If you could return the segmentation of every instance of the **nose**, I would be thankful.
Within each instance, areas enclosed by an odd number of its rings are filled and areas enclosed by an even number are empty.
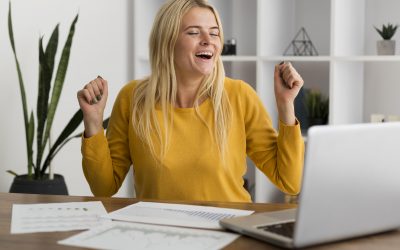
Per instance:
[[[209,45],[211,42],[211,38],[209,34],[207,33],[205,33],[201,38],[200,45],[205,46]]]

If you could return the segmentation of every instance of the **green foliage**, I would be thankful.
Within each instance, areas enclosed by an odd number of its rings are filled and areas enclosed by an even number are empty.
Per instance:
[[[322,123],[322,124],[326,124],[328,122],[329,110],[329,98],[324,95],[318,91],[316,90],[310,90],[306,93],[305,98],[305,105],[308,117],[311,120],[320,119]]]
[[[379,33],[383,40],[390,40],[394,35],[397,29],[398,25],[393,25],[389,23],[387,24],[389,25],[382,25],[382,29],[378,29],[377,27],[374,27],[377,32]]]
[[[54,70],[54,63],[58,45],[58,35],[59,25],[56,26],[49,40],[45,50],[43,48],[43,37],[39,37],[39,76],[38,91],[36,111],[36,120],[37,124],[35,124],[34,113],[32,109],[28,119],[28,110],[24,84],[20,67],[17,57],[13,32],[11,10],[11,1],[9,7],[8,24],[9,36],[16,64],[20,88],[23,111],[25,128],[27,155],[28,161],[27,166],[28,170],[28,174],[31,178],[34,172],[33,178],[38,179],[42,178],[51,161],[57,153],[73,136],[69,137],[75,130],[83,120],[83,115],[81,109],[76,112],[55,142],[51,147],[44,161],[43,160],[45,149],[48,142],[53,121],[63,86],[67,70],[72,42],[75,30],[75,25],[78,19],[78,14],[71,24],[67,40],[63,48],[60,60],[57,69],[53,84],[51,84]],[[35,163],[33,153],[33,144],[35,136],[36,131],[36,145],[37,149]],[[52,88],[51,96],[49,93]]]

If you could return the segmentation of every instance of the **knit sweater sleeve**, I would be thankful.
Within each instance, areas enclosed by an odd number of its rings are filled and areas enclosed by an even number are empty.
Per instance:
[[[244,115],[246,131],[246,150],[247,154],[253,161],[257,167],[282,191],[289,194],[296,194],[300,191],[302,171],[304,159],[304,142],[302,138],[299,122],[297,120],[295,125],[291,126],[286,125],[279,121],[279,134],[273,127],[271,119],[264,107],[256,92],[247,84],[242,84],[242,111]]]
[[[89,138],[82,137],[82,147],[81,147],[83,171],[91,189],[92,193],[96,196],[112,196],[118,191],[132,163],[129,148],[129,123],[131,115],[130,112],[130,100],[133,87],[132,83],[122,88],[115,101],[109,122],[106,135],[104,134],[104,130]]]

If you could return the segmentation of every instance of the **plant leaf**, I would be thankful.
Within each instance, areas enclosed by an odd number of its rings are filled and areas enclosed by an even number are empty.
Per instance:
[[[35,176],[37,175],[37,171],[36,167],[33,166],[33,145],[35,129],[35,124],[33,111],[31,111],[28,128],[27,140],[28,142],[27,148],[28,152],[28,176],[31,176],[32,172],[32,168],[36,169],[35,170]]]
[[[28,121],[28,113],[27,108],[26,95],[25,91],[24,84],[20,67],[16,52],[14,38],[12,21],[11,8],[11,2],[9,2],[8,24],[9,35],[10,41],[12,48],[16,65],[18,76],[20,90],[22,103],[23,111],[24,122],[25,128],[26,144],[27,150],[28,164],[27,168],[29,173],[29,170],[32,170],[32,160],[30,163],[29,158],[33,159],[32,158],[32,154],[29,148],[28,132],[29,128]]]
[[[48,76],[49,69],[47,65],[43,48],[43,36],[39,40],[39,76],[38,87],[37,108],[36,112],[38,125],[37,132],[37,147],[36,162],[36,166],[40,166],[41,156],[43,153],[44,148],[42,148],[42,138],[44,127],[45,122],[47,115],[47,107],[48,91],[50,87],[50,82],[46,79]],[[47,92],[47,97],[46,95]]]
[[[37,147],[36,162],[36,166],[40,166],[43,155],[45,149],[45,145],[43,142],[43,134],[45,123],[47,118],[49,95],[54,66],[54,61],[58,44],[58,35],[59,25],[57,25],[54,30],[46,48],[46,51],[43,51],[43,36],[39,42],[39,79],[38,88],[37,111],[37,119],[38,123],[37,132]]]
[[[83,114],[81,110],[79,109],[74,115],[61,133],[54,144],[52,146],[44,162],[41,171],[42,176],[45,172],[51,161],[61,147],[65,145],[65,143],[70,140],[65,141],[71,133],[73,133],[83,120]]]
[[[59,24],[57,24],[53,31],[53,32],[50,38],[46,47],[45,53],[46,61],[50,70],[50,75],[51,76],[52,76],[54,69],[55,56],[57,51],[58,46],[59,28]],[[49,82],[51,79],[51,77],[50,77],[50,78]]]
[[[398,25],[394,25],[390,23],[386,24],[388,25],[382,25],[382,29],[378,29],[378,28],[374,26],[375,29],[379,34],[382,38],[384,40],[390,40],[394,35],[397,29]]]
[[[19,175],[15,172],[11,170],[9,170],[5,171],[15,176],[16,177]]]
[[[78,14],[72,23],[70,28],[68,37],[63,49],[60,61],[58,67],[52,92],[51,102],[50,103],[48,113],[44,137],[42,144],[44,148],[49,137],[55,113],[58,103],[64,82],[69,60],[71,45],[72,47],[72,42],[75,31],[75,25],[78,19]]]

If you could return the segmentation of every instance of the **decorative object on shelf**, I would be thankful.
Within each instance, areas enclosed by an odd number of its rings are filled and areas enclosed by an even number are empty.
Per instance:
[[[370,115],[370,122],[373,123],[391,122],[399,122],[400,120],[400,115],[398,115],[390,114],[385,116],[384,114],[378,113],[374,113]]]
[[[314,125],[324,125],[328,123],[329,109],[329,98],[317,90],[308,90],[305,95],[305,104],[307,115],[309,128],[310,127]]]
[[[380,55],[394,55],[395,53],[395,48],[396,44],[395,40],[391,40],[391,39],[394,35],[397,29],[398,25],[393,25],[389,23],[386,25],[382,25],[382,29],[378,29],[377,27],[374,27],[375,29],[379,34],[382,38],[384,40],[381,40],[377,41],[377,54]]]
[[[318,56],[318,52],[312,42],[309,36],[304,27],[302,27],[297,33],[284,52],[284,56]]]
[[[385,115],[383,114],[377,113],[373,113],[375,114],[371,114],[370,117],[370,122],[373,123],[378,123],[385,122]]]
[[[387,117],[386,121],[389,122],[399,122],[400,120],[400,115],[396,115],[390,114],[391,115],[387,115]]]
[[[75,30],[75,25],[78,19],[78,14],[74,19],[70,27],[69,33],[61,55],[53,85],[50,83],[53,77],[54,65],[58,44],[59,24],[55,27],[45,50],[43,48],[43,37],[39,37],[39,76],[38,91],[36,113],[36,120],[32,109],[28,117],[28,111],[26,94],[20,66],[17,57],[12,24],[11,9],[11,3],[10,1],[8,20],[9,36],[15,60],[18,75],[20,91],[22,103],[26,138],[27,158],[28,158],[27,167],[28,173],[25,175],[17,175],[14,171],[8,170],[9,173],[16,175],[10,191],[28,193],[37,192],[54,194],[56,184],[60,189],[59,194],[67,194],[66,186],[63,178],[57,175],[54,180],[52,171],[48,174],[44,173],[50,165],[52,159],[67,142],[74,137],[69,137],[72,132],[77,128],[82,121],[83,117],[82,113],[79,109],[71,119],[53,145],[49,144],[47,157],[43,159],[45,152],[46,146],[49,141],[50,133],[55,113],[64,82],[67,70],[73,37]],[[41,181],[45,189],[37,189],[26,183],[36,183]],[[36,162],[34,162],[34,153],[33,146],[35,135],[37,144],[36,155]],[[52,87],[51,99],[49,104],[50,90]]]
[[[236,55],[236,41],[233,37],[232,39],[227,40],[223,47],[223,49],[221,55]]]

